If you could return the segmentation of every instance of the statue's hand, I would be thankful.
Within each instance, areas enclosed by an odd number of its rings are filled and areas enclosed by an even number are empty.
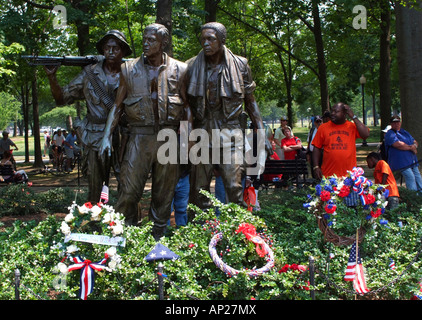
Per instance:
[[[58,70],[59,66],[44,66],[44,69],[47,75],[52,75],[56,74],[57,70]]]
[[[268,139],[267,137],[265,140],[265,149],[267,153],[267,156],[269,156],[273,154],[274,152],[271,144],[269,140]]]
[[[107,138],[105,135],[101,141],[99,152],[99,157],[103,160],[105,160],[105,158],[108,154],[109,157],[111,157],[111,138]]]

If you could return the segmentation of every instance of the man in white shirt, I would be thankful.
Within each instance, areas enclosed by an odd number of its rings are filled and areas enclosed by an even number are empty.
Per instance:
[[[276,146],[275,148],[275,152],[278,156],[280,160],[284,160],[284,152],[282,147],[281,146],[281,141],[285,136],[282,131],[283,128],[287,126],[288,122],[287,117],[283,116],[280,119],[280,127],[278,127],[275,131],[273,139]]]

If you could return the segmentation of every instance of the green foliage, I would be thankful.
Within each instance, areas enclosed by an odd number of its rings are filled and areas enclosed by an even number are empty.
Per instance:
[[[0,131],[4,130],[13,120],[17,120],[18,116],[18,112],[20,108],[21,103],[15,99],[15,97],[6,92],[0,92],[0,113],[2,116],[0,119]],[[1,69],[0,72],[1,74]]]
[[[220,208],[221,214],[217,219],[213,209],[206,213],[193,206],[189,207],[195,218],[185,227],[170,228],[161,243],[180,256],[179,260],[163,262],[166,276],[164,284],[165,297],[172,300],[187,299],[217,300],[224,299],[310,299],[309,292],[302,287],[308,287],[309,272],[300,273],[292,266],[307,265],[310,256],[315,258],[317,271],[315,287],[317,299],[355,299],[351,283],[343,281],[344,272],[351,247],[338,247],[326,242],[316,224],[315,217],[307,212],[303,205],[310,190],[301,189],[288,192],[278,190],[259,193],[262,211],[251,213],[233,204],[222,205],[210,195],[216,207]],[[393,211],[387,212],[383,218],[388,220],[388,225],[375,224],[367,233],[360,247],[364,266],[367,274],[367,285],[376,293],[364,295],[361,299],[409,299],[418,289],[418,282],[422,274],[419,260],[415,259],[421,245],[421,218],[418,203],[422,202],[414,192],[399,190],[403,197],[415,203],[408,209],[405,203]],[[14,277],[14,269],[18,267],[22,275],[21,283],[33,291],[22,290],[21,299],[37,299],[33,292],[43,299],[76,299],[79,283],[79,272],[75,271],[68,274],[61,288],[55,286],[61,277],[55,267],[62,259],[56,245],[64,239],[59,229],[62,222],[51,216],[40,224],[18,222],[0,233],[0,299],[14,299],[10,284]],[[126,246],[118,252],[123,259],[117,271],[97,273],[94,291],[88,298],[92,300],[101,299],[149,300],[158,299],[157,284],[157,262],[149,263],[143,259],[156,245],[151,233],[152,224],[146,220],[141,227],[125,227]],[[257,257],[255,246],[242,235],[235,232],[242,222],[253,224],[261,235],[270,244],[275,256],[275,267],[269,272],[255,278],[250,278],[243,272],[235,276],[228,276],[214,264],[208,251],[209,242],[216,231],[224,233],[223,240],[219,242],[216,248],[224,263],[238,270],[266,265],[265,259]],[[51,198],[58,198],[69,206],[72,200],[57,194],[50,194]],[[101,258],[105,249],[98,246],[91,259]],[[388,266],[390,257],[396,262],[396,270],[391,270]],[[77,202],[82,205],[84,198],[78,196]],[[403,222],[403,227],[398,227],[398,221]]]
[[[73,118],[76,117],[76,113],[77,113],[75,108],[68,106],[64,106],[66,107],[56,107],[54,108],[50,111],[43,114],[40,118],[40,122],[42,125],[46,125],[56,127],[54,126],[66,127],[66,119],[69,115],[73,117]]]
[[[24,184],[12,184],[5,187],[0,188],[0,216],[15,215],[22,215],[38,213],[40,209],[39,204],[37,203],[35,195],[33,191],[28,185]]]
[[[28,215],[43,212],[48,214],[57,213],[64,213],[68,211],[68,207],[75,199],[75,192],[70,188],[52,188],[45,192],[39,193],[35,193],[32,188],[25,184],[12,184],[0,188],[0,209],[1,207],[0,216],[21,215]],[[86,192],[80,192],[77,196],[78,201],[86,201]]]

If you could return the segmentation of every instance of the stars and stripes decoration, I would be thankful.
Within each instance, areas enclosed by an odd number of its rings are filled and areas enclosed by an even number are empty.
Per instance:
[[[166,247],[160,243],[157,243],[153,250],[149,252],[147,256],[146,255],[145,260],[149,262],[153,261],[166,260],[174,260],[179,259],[179,256]]]
[[[360,294],[366,293],[370,291],[367,287],[364,272],[360,255],[360,252],[356,252],[356,242],[352,246],[345,274],[344,281],[353,281],[353,286],[356,292]],[[357,259],[356,257],[357,254]]]
[[[74,263],[67,268],[69,272],[76,270],[81,270],[80,275],[80,284],[79,297],[83,300],[87,300],[88,295],[91,293],[94,287],[95,279],[95,271],[101,271],[107,268],[105,264],[108,258],[107,253],[104,258],[100,262],[94,263],[87,259],[85,261],[78,256],[72,258]]]
[[[395,263],[393,259],[389,258],[390,261],[389,266],[390,269],[395,270]]]
[[[104,185],[103,185],[100,197],[100,201],[104,203],[107,203],[109,199],[109,190],[108,186]]]

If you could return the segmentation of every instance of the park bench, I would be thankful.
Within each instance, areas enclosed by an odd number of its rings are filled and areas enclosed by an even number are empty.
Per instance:
[[[306,159],[296,159],[294,160],[266,160],[264,172],[259,176],[253,178],[254,187],[257,188],[262,187],[263,189],[267,189],[271,186],[280,187],[287,186],[290,184],[295,184],[297,188],[305,185],[309,185],[314,183],[314,179],[308,179],[308,165]],[[276,178],[269,181],[264,179],[264,175],[279,175],[281,174],[283,175],[281,179]]]

